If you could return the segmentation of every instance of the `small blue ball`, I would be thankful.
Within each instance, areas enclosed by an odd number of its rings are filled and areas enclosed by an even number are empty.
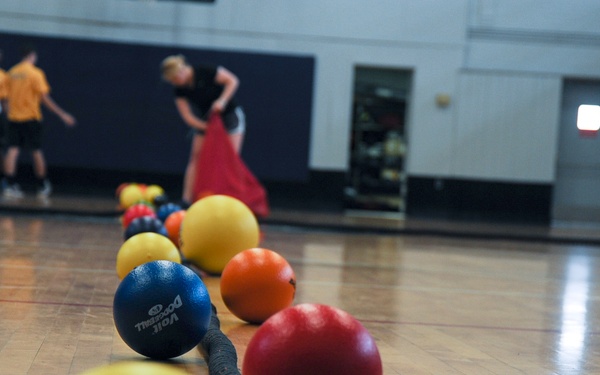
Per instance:
[[[211,301],[206,287],[198,275],[183,265],[168,261],[160,260],[143,264],[134,269],[123,279],[116,292],[113,303],[113,315],[117,331],[125,343],[139,354],[156,359],[168,359],[183,355],[198,345],[208,330],[211,316]]]
[[[173,213],[182,209],[183,208],[179,205],[174,203],[168,203],[161,205],[158,209],[156,213],[158,218],[159,219],[163,222],[166,220],[169,215]]]

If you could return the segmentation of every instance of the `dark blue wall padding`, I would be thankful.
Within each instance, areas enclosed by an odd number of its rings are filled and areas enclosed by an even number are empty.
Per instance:
[[[245,109],[248,126],[242,156],[252,172],[261,180],[305,182],[308,178],[308,159],[315,61],[313,57],[168,47],[140,44],[113,43],[87,40],[28,36],[0,33],[0,47],[5,53],[1,66],[6,70],[19,61],[19,48],[24,43],[32,42],[38,50],[38,66],[45,71],[52,90],[51,95],[62,107],[77,117],[79,124],[74,128],[65,128],[58,118],[46,111],[44,122],[46,129],[44,148],[49,166],[121,171],[130,171],[175,174],[183,173],[188,158],[190,142],[189,131],[175,110],[171,86],[161,80],[159,66],[163,58],[171,54],[183,53],[192,64],[204,62],[224,66],[239,76],[241,85],[236,98]]]

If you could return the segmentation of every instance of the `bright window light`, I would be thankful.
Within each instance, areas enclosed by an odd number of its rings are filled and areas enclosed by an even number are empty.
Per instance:
[[[598,131],[600,128],[600,105],[581,105],[578,107],[577,122],[577,129],[584,131]]]

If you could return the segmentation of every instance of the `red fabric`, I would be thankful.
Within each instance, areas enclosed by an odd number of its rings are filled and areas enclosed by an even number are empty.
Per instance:
[[[193,195],[198,199],[211,195],[218,194],[227,195],[238,199],[247,205],[256,216],[263,217],[268,216],[270,210],[266,190],[250,171],[240,157],[236,153],[225,129],[220,115],[214,114],[209,117],[209,123],[196,167],[196,172]]]

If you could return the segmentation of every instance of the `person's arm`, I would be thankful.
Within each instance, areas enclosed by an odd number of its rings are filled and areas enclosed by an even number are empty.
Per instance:
[[[42,102],[47,108],[58,116],[66,125],[71,126],[75,126],[76,122],[75,118],[70,114],[62,109],[61,107],[56,104],[49,94],[43,94],[41,98]]]
[[[0,105],[2,108],[2,112],[5,117],[9,116],[8,115],[8,100],[4,98],[2,99],[0,99]]]
[[[179,97],[175,99],[175,104],[178,111],[181,117],[187,125],[195,129],[202,130],[206,130],[207,126],[206,122],[197,117],[193,112],[187,99]]]
[[[233,97],[236,92],[239,85],[239,80],[236,75],[231,72],[224,67],[218,66],[215,78],[215,82],[219,84],[224,86],[223,91],[218,99],[212,104],[211,110],[219,112],[223,111],[232,97]]]

